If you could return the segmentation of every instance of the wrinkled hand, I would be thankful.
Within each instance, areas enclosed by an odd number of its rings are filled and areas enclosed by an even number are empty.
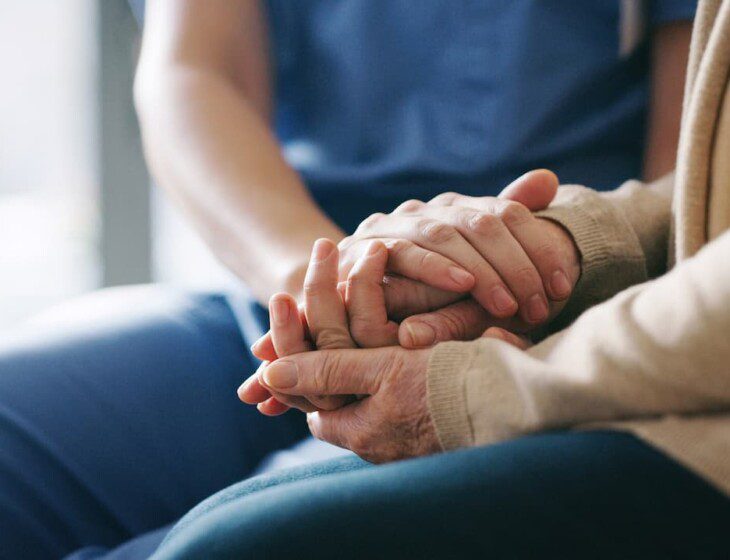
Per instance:
[[[370,462],[382,462],[439,452],[440,447],[428,409],[426,394],[426,368],[431,350],[407,350],[396,346],[378,349],[338,350],[306,352],[277,360],[262,370],[263,383],[270,390],[293,397],[307,397],[313,395],[344,395],[357,394],[365,396],[336,410],[314,412],[307,415],[310,430],[315,437],[351,450]]]
[[[316,395],[343,396],[357,394],[361,397],[335,410],[310,412],[307,416],[310,429],[315,437],[341,447],[349,449],[368,461],[379,463],[440,452],[441,448],[429,410],[427,399],[427,367],[431,349],[413,350],[396,347],[373,349],[354,349],[317,351],[302,353],[277,360],[261,370],[263,385],[278,394],[301,399]],[[497,338],[524,349],[529,343],[511,333],[493,327],[483,336]]]

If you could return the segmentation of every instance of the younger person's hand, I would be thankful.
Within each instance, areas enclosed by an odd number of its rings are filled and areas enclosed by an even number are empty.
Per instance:
[[[440,195],[427,203],[414,200],[406,202],[390,214],[376,214],[364,221],[353,235],[341,241],[339,246],[343,256],[340,265],[341,279],[346,275],[355,260],[373,238],[383,241],[389,250],[388,270],[389,280],[386,286],[386,303],[390,317],[397,319],[438,309],[464,298],[467,284],[469,293],[488,313],[492,319],[506,319],[518,315],[523,325],[532,328],[550,319],[550,304],[568,299],[577,278],[579,269],[577,249],[569,235],[553,222],[536,217],[532,212],[547,207],[554,197],[558,187],[558,177],[546,170],[536,170],[524,175],[512,183],[497,197],[471,197],[450,193]],[[472,279],[457,288],[449,284],[466,270]]]

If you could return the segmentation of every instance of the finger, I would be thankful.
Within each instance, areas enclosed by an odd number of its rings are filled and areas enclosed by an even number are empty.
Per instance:
[[[425,249],[438,253],[452,260],[474,276],[475,283],[470,294],[496,317],[510,317],[518,311],[518,303],[498,273],[470,243],[463,237],[456,227],[443,221],[433,207],[429,207],[432,212],[431,216],[412,216],[406,215],[388,216],[364,222],[358,230],[363,236],[401,238],[408,239]]]
[[[340,417],[339,411],[334,411],[326,415],[324,420],[319,412],[315,412],[307,415],[307,423],[312,434],[316,438],[342,448],[347,448],[347,430],[346,425],[336,421],[336,418]]]
[[[535,220],[531,212],[520,203],[495,199],[491,199],[492,210],[488,211],[480,211],[469,208],[456,206],[438,208],[431,206],[422,210],[422,215],[429,216],[455,228],[461,235],[498,274],[501,280],[494,285],[484,288],[486,292],[500,294],[503,282],[517,299],[521,316],[531,324],[538,324],[547,319],[549,310],[542,280],[535,266],[505,224],[506,220],[518,227],[523,223]],[[503,314],[497,317],[507,316]]]
[[[270,363],[266,361],[261,363],[255,373],[250,376],[237,390],[237,394],[240,400],[247,404],[257,404],[263,402],[272,396],[269,390],[260,383],[260,375],[264,368]]]
[[[448,306],[433,312],[409,317],[400,324],[399,331],[399,343],[406,348],[418,348],[427,347],[442,341],[457,340],[472,340],[478,338],[490,324],[493,320],[489,313],[475,300],[469,299]]]
[[[271,335],[276,354],[280,357],[311,350],[311,343],[306,339],[307,334],[300,318],[300,311],[293,297],[286,293],[272,296],[269,307],[270,313]],[[333,410],[343,406],[346,402],[345,397],[337,396],[311,397],[307,400],[299,397],[289,397],[276,394],[282,403],[306,412],[317,410]]]
[[[475,281],[474,275],[465,270],[450,259],[438,253],[425,249],[406,239],[383,239],[388,251],[387,267],[388,271],[423,283],[434,288],[461,293],[468,292],[473,288]]]
[[[261,378],[261,373],[268,364],[268,362],[263,362],[259,367],[255,373],[240,386],[237,392],[240,400],[247,404],[257,404],[257,408],[263,413],[269,415],[277,415],[291,407],[297,408],[304,411],[317,410],[316,406],[311,406],[309,402],[302,397],[295,397],[287,395],[283,395],[270,391],[264,384]],[[259,405],[268,401],[272,401],[265,405],[262,409]],[[271,402],[278,401],[280,405],[274,406]],[[271,414],[272,411],[278,411],[274,414]]]
[[[293,297],[285,293],[279,293],[271,297],[269,305],[272,344],[277,356],[281,357],[310,350],[311,346],[305,337],[305,331],[299,317],[299,312],[296,302]]]
[[[357,345],[364,348],[380,347],[393,345],[398,343],[398,325],[388,319],[385,303],[383,280],[388,259],[388,252],[384,244],[379,241],[372,241],[364,255],[360,258],[352,269],[348,278],[346,292],[346,301],[350,333]]]
[[[356,451],[358,447],[355,443],[361,438],[367,427],[358,412],[362,407],[362,402],[356,402],[346,407],[335,411],[325,411],[312,413],[307,415],[307,421],[310,431],[314,437],[340,447]]]
[[[536,225],[534,216],[526,207],[516,202],[499,200],[494,212],[482,212],[460,208],[452,210],[455,214],[452,219],[456,228],[497,272],[517,299],[520,313],[524,320],[531,324],[539,324],[547,319],[549,312],[547,298],[542,279],[535,265],[513,234],[510,228],[520,231],[525,238],[524,229]]]
[[[388,249],[388,271],[423,283],[434,288],[463,293],[469,292],[472,288],[475,280],[472,274],[465,270],[452,260],[438,253],[425,249],[406,239],[386,238],[380,238],[376,236],[365,238],[348,237],[346,242],[339,243],[345,257],[340,259],[339,276],[341,280],[346,279],[355,263],[367,249],[370,239],[378,239],[384,243]]]
[[[319,409],[308,398],[296,395],[291,395],[273,390],[270,386],[269,388],[261,377],[259,383],[269,391],[272,399],[277,401],[288,408],[294,408],[306,413],[307,412],[312,412]]]
[[[344,303],[337,289],[338,279],[338,249],[332,241],[325,239],[320,239],[315,243],[304,283],[304,292],[305,314],[311,336],[315,347],[319,349],[340,348],[351,348],[356,346],[350,336],[346,312]]]
[[[507,199],[522,203],[525,206],[532,211],[538,211],[547,208],[556,195],[558,189],[559,183],[558,177],[552,171],[545,169],[539,169],[528,172],[514,181],[509,185],[499,194],[499,198]]]
[[[317,407],[304,397],[285,395],[274,393],[272,397],[257,405],[257,409],[263,414],[269,416],[277,416],[293,408],[306,413],[317,411]]]
[[[250,349],[253,355],[260,360],[265,361],[272,361],[278,358],[275,351],[271,335],[271,331],[268,331],[252,345]]]
[[[526,350],[533,345],[526,337],[518,335],[500,327],[490,327],[482,334],[482,338],[493,338],[501,340],[522,350]]]
[[[272,397],[258,404],[257,408],[259,412],[267,416],[278,416],[290,410],[290,407],[282,403],[275,398]]]
[[[544,222],[533,215],[518,216],[505,207],[501,214],[502,220],[513,236],[521,246],[539,274],[545,291],[553,301],[563,301],[569,297],[573,286],[569,279],[571,263],[568,261],[571,255],[561,250],[560,240],[547,229]]]
[[[388,316],[397,321],[401,320],[412,315],[432,311],[470,296],[459,293],[437,289],[407,278],[388,274],[383,278],[385,303]]]
[[[568,261],[569,255],[560,253],[558,242],[553,236],[547,235],[544,227],[531,212],[529,207],[507,197],[496,199],[491,197],[475,198],[455,194],[447,198],[434,199],[436,207],[450,201],[453,208],[473,208],[485,213],[481,217],[474,214],[470,224],[467,210],[460,210],[467,217],[459,230],[486,258],[485,250],[493,247],[495,251],[504,246],[487,238],[474,239],[473,229],[482,229],[487,236],[489,229],[501,229],[498,225],[490,226],[489,221],[498,218],[509,231],[521,247],[519,262],[512,263],[509,255],[514,246],[502,255],[501,267],[490,261],[517,297],[523,317],[534,325],[544,321],[547,316],[547,301],[541,302],[539,298],[530,299],[536,294],[543,296],[547,293],[554,301],[562,301],[570,295],[572,285],[569,280]],[[527,174],[514,182],[508,189],[514,186],[518,194],[536,209],[541,209],[536,202],[541,196],[548,205],[557,190],[557,177],[547,170],[538,170]],[[525,284],[516,285],[505,275],[511,268],[516,275],[525,273]],[[533,267],[540,278],[542,289],[536,289],[536,277],[529,269]],[[447,215],[442,207],[435,215],[443,219]],[[422,210],[425,215],[434,215],[434,209]],[[526,266],[522,253],[533,263]],[[529,200],[528,193],[534,196]]]
[[[377,391],[381,379],[389,370],[401,349],[393,347],[374,349],[352,349],[315,351],[298,354],[277,360],[263,370],[262,376],[267,388],[289,395],[350,395],[354,394],[367,395]]]

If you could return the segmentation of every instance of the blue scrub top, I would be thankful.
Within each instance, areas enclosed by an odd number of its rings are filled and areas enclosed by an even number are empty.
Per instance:
[[[627,178],[640,176],[649,83],[649,38],[655,25],[693,17],[697,1],[681,0],[630,1],[602,0],[267,0],[266,5],[272,40],[276,82],[276,130],[290,163],[299,171],[319,203],[341,226],[350,231],[371,212],[388,211],[407,198],[427,199],[446,190],[475,195],[493,195],[515,177],[532,168],[547,167],[556,171],[563,182],[580,182],[599,189],[613,188]]]

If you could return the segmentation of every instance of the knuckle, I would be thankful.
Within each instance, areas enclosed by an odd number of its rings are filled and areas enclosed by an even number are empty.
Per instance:
[[[396,213],[405,213],[412,212],[416,211],[425,206],[425,203],[419,200],[415,199],[411,199],[404,202],[397,207],[393,212]]]
[[[459,193],[451,192],[445,192],[447,193],[442,193],[431,199],[428,204],[438,206],[448,206],[452,205]]]
[[[438,265],[442,262],[443,257],[431,251],[424,251],[421,255],[419,259],[418,266],[419,270],[424,271],[432,270]]]
[[[332,373],[336,367],[336,357],[328,353],[324,358],[319,367],[315,369],[314,373],[312,375],[313,387],[320,393],[330,392],[332,388],[330,386],[330,381],[333,375]]]
[[[456,229],[446,223],[433,220],[421,220],[418,225],[418,230],[424,240],[436,244],[442,244],[453,240],[457,234]]]
[[[437,336],[440,340],[463,339],[467,337],[467,325],[462,317],[450,311],[442,313],[440,324],[436,327]]]
[[[359,270],[353,270],[348,277],[345,282],[346,284],[346,288],[348,292],[352,290],[358,291],[364,288],[371,286],[373,282],[368,276],[366,272]]]
[[[349,334],[342,329],[334,327],[326,327],[317,332],[316,337],[316,347],[321,350],[347,348],[351,347]],[[320,368],[320,372],[324,372],[325,377],[328,375],[327,370],[331,369],[331,364],[330,367],[324,367]],[[327,361],[326,365],[330,363]]]
[[[501,225],[499,218],[492,214],[481,212],[473,212],[466,216],[465,215],[466,224],[468,228],[476,233],[486,235],[494,233]]]
[[[495,283],[498,280],[491,265],[482,259],[478,259],[473,263],[469,263],[467,270],[479,280],[487,284]]]
[[[563,264],[562,256],[555,245],[550,242],[543,242],[538,245],[535,250],[535,254],[539,257],[540,261],[543,262],[555,265]]]
[[[389,256],[395,258],[399,258],[412,249],[413,243],[407,240],[403,239],[390,239],[385,241],[385,245],[389,252]]]
[[[310,298],[317,298],[325,294],[330,287],[327,283],[321,280],[317,279],[306,278],[303,287],[303,292],[305,297]]]
[[[530,266],[526,266],[515,269],[512,274],[515,284],[514,288],[516,291],[525,293],[529,292],[532,293],[539,284],[541,287],[541,281],[539,276],[534,268]]]
[[[360,232],[369,230],[382,221],[385,216],[385,213],[374,213],[361,222],[356,231],[356,232]]]
[[[513,227],[522,225],[532,219],[532,213],[521,203],[513,201],[507,201],[498,209],[498,215],[505,224]]]
[[[338,249],[341,251],[345,251],[355,244],[359,240],[354,236],[350,235],[342,239],[338,244]]]

